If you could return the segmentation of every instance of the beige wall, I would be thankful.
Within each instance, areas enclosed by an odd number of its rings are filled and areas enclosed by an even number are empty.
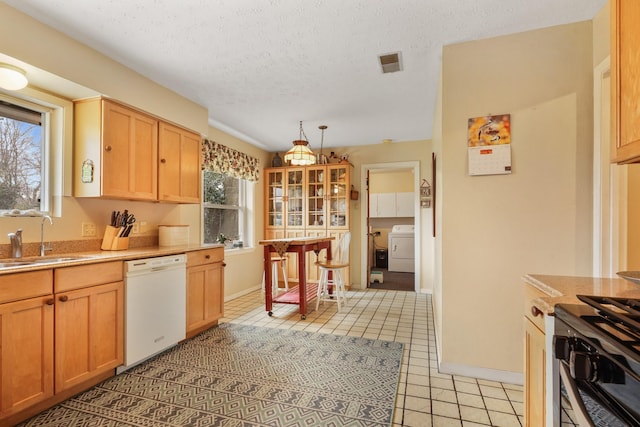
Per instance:
[[[595,67],[610,55],[610,6],[608,2],[593,19],[593,67]]]
[[[441,370],[464,373],[471,369],[481,376],[518,380],[522,371],[522,275],[531,273],[588,275],[591,269],[592,67],[592,25],[590,21],[444,47],[443,51],[442,138],[439,159],[442,169],[440,200],[441,244],[440,284],[436,285],[439,317],[438,331],[441,342]],[[466,125],[469,118],[483,115],[510,113],[512,128],[512,175],[469,176],[467,172]]]
[[[406,192],[410,192],[414,191],[414,181],[413,170],[393,170],[370,173],[369,182],[370,193],[383,193]]]

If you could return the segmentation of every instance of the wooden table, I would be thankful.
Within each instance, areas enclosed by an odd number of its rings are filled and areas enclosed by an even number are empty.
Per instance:
[[[265,308],[269,316],[273,316],[272,307],[273,303],[295,304],[299,304],[299,311],[303,320],[306,319],[307,307],[307,302],[316,296],[313,287],[307,286],[306,275],[306,253],[312,251],[317,255],[322,249],[327,249],[327,259],[331,260],[331,242],[335,237],[302,237],[300,238],[291,238],[260,240],[259,244],[264,246],[265,295]],[[286,252],[298,254],[298,272],[299,282],[298,286],[292,287],[289,291],[282,295],[276,296],[272,296],[272,272],[271,253],[275,252],[282,256]]]

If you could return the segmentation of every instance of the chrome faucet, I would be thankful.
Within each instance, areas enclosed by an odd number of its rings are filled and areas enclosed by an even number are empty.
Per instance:
[[[44,215],[42,219],[41,226],[41,233],[40,252],[40,256],[45,256],[45,251],[51,251],[52,249],[51,247],[45,248],[44,241],[44,227],[45,219],[48,219],[51,225],[53,224],[52,218],[48,215]]]
[[[9,233],[8,236],[10,240],[11,246],[11,256],[14,258],[22,258],[22,229],[18,229],[15,233]]]

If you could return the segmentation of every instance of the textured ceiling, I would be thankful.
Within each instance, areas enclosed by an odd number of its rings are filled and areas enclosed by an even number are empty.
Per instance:
[[[298,123],[301,119],[312,147],[318,149],[320,141],[318,125],[326,124],[325,145],[333,147],[379,143],[385,139],[407,141],[431,138],[442,47],[449,44],[591,19],[606,4],[604,0],[208,0],[3,0],[9,5],[86,44],[157,82],[208,108],[210,124],[272,151],[285,151],[298,136]],[[403,71],[382,75],[377,55],[401,51]]]

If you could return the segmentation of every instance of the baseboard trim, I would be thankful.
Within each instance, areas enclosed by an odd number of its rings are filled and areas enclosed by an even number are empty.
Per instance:
[[[506,383],[519,385],[523,385],[524,381],[523,373],[506,371],[463,365],[441,362],[439,366],[439,372],[446,374],[457,375]]]

